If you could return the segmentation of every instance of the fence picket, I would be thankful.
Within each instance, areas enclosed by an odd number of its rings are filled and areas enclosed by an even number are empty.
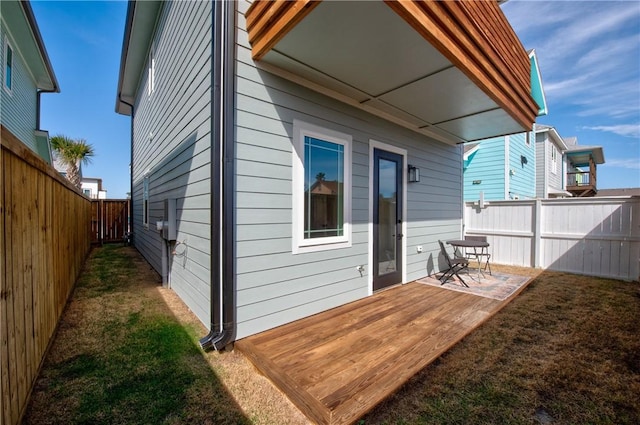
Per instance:
[[[592,198],[492,201],[482,209],[472,203],[465,203],[465,234],[487,236],[492,248],[492,260],[497,263],[533,267],[627,280],[638,280],[640,275],[640,197],[614,197],[610,198]],[[496,217],[504,218],[497,221]]]
[[[59,175],[54,169],[39,158],[2,125],[1,129],[0,170],[0,251],[0,373],[0,422],[8,425],[19,424],[41,364],[62,312],[90,248],[91,202]]]

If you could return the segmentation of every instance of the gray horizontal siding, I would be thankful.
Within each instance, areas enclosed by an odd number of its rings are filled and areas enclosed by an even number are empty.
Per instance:
[[[0,54],[1,58],[0,63],[1,67],[0,72],[0,114],[2,124],[13,134],[34,152],[38,153],[36,138],[34,132],[36,128],[37,89],[32,77],[17,48],[16,44],[7,32],[3,22],[0,22]],[[8,39],[13,51],[12,88],[10,92],[5,89],[5,42]]]
[[[367,275],[360,276],[355,267],[368,264],[369,188],[369,143],[370,139],[407,149],[409,163],[421,168],[421,182],[408,185],[407,279],[412,280],[439,269],[437,239],[449,239],[460,236],[462,203],[461,149],[434,141],[256,68],[252,60],[245,30],[244,12],[249,4],[239,1],[238,8],[236,100],[237,104],[236,119],[236,244],[238,339],[363,297],[368,294]],[[297,119],[352,136],[352,246],[347,248],[292,255],[292,147],[293,123]],[[417,254],[416,245],[423,245],[425,252]]]
[[[163,241],[155,229],[155,223],[163,218],[164,199],[171,198],[177,199],[177,254],[170,257],[170,280],[172,288],[205,325],[210,325],[210,319],[211,187],[211,129],[210,125],[211,99],[211,4],[207,2],[165,2],[162,6],[153,38],[155,53],[155,91],[149,96],[147,90],[147,63],[140,78],[135,107],[133,153],[134,242],[137,248],[157,271],[161,271],[161,254]],[[142,226],[143,180],[145,173],[149,173],[149,201],[150,207],[149,230]]]

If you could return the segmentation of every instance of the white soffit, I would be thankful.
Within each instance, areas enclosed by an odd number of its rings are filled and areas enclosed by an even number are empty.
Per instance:
[[[264,56],[262,62],[302,78],[316,88],[321,87],[351,99],[352,103],[380,116],[393,117],[395,122],[422,133],[452,144],[523,131],[520,125],[398,15],[382,2],[345,2],[323,1]]]

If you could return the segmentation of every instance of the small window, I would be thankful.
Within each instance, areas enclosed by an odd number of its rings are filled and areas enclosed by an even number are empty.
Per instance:
[[[4,58],[5,56],[4,77],[4,86],[7,91],[11,92],[12,88],[13,72],[13,50],[7,39],[5,41],[5,53]]]
[[[89,189],[83,189],[84,196],[85,195],[89,197],[91,196],[91,190]]]
[[[555,145],[551,145],[551,159],[552,171],[554,174],[557,173],[558,165],[557,157],[558,153],[557,149]]]
[[[294,198],[293,213],[293,252],[298,253],[346,247],[351,246],[351,136],[294,120],[294,146],[295,144],[293,171]]]
[[[143,182],[143,201],[142,205],[143,223],[144,228],[148,229],[149,225],[149,176],[145,175]]]
[[[155,54],[153,46],[150,51],[148,63],[148,95],[150,96],[155,90]]]

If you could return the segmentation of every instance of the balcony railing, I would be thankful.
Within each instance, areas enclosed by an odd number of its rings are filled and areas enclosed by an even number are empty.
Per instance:
[[[586,196],[593,196],[597,192],[596,183],[596,176],[595,169],[590,171],[581,171],[569,172],[567,173],[566,190],[572,193],[573,195],[581,197]]]

